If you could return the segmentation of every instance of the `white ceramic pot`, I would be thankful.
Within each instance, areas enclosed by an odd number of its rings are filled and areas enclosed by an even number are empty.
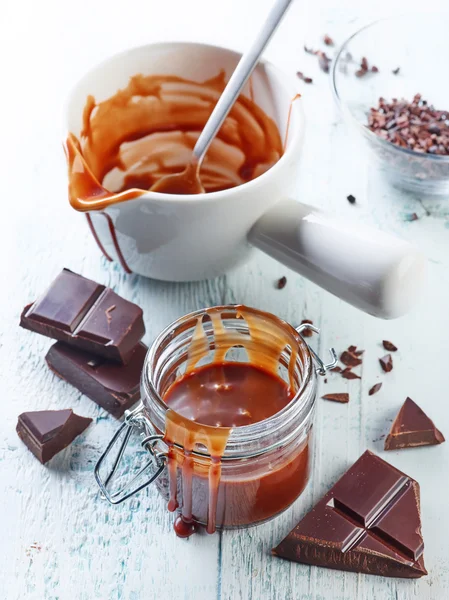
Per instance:
[[[291,102],[297,92],[294,81],[268,62],[262,60],[252,76],[254,100],[277,124],[282,137],[286,133],[290,106],[291,114],[285,153],[271,169],[252,181],[228,190],[192,196],[162,194],[149,192],[137,198],[113,204],[103,210],[87,212],[88,221],[100,247],[109,259],[119,261],[125,269],[152,278],[173,281],[189,281],[215,277],[246,261],[255,245],[327,290],[366,312],[385,318],[393,318],[406,312],[414,300],[422,280],[424,265],[423,257],[407,242],[356,223],[342,222],[293,200],[304,131],[304,118],[301,101]],[[79,137],[82,129],[82,115],[87,96],[92,94],[97,102],[108,98],[127,85],[131,75],[177,75],[184,78],[201,81],[214,77],[221,68],[230,76],[241,55],[232,50],[195,43],[160,43],[132,49],[109,59],[92,70],[76,85],[69,99],[66,116],[66,131]]]

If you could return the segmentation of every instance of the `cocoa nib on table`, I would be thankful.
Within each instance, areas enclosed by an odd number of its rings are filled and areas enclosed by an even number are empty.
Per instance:
[[[348,367],[342,371],[341,372],[341,376],[346,379],[351,380],[357,379],[361,379],[362,378],[358,375],[352,372],[351,367]]]
[[[298,78],[305,82],[307,84],[313,83],[313,79],[310,77],[305,76],[301,71],[299,71],[295,74],[297,74]]]
[[[348,367],[352,368],[358,366],[362,364],[362,360],[355,353],[355,352],[356,351],[352,352],[348,349],[348,350],[343,352],[340,357],[340,362],[341,362]]]
[[[331,60],[326,54],[326,53],[320,50],[314,50],[304,45],[304,51],[309,54],[315,55],[318,59],[318,63],[322,71],[329,74]]]
[[[362,356],[363,355],[365,351],[363,350],[358,350],[356,345],[350,345],[347,350],[350,353],[358,357]]]
[[[326,54],[325,52],[319,51],[317,52],[319,67],[320,65],[321,70],[326,73],[329,73],[331,60]]]
[[[368,393],[370,396],[375,394],[381,389],[382,385],[382,383],[376,383],[375,385],[371,387]]]
[[[286,286],[287,282],[287,278],[284,276],[280,278],[279,278],[276,283],[276,288],[278,289],[282,289]]]
[[[421,530],[419,483],[367,450],[273,551],[274,555],[296,562],[328,568],[391,577],[417,578],[427,574],[423,554],[424,546]]]
[[[385,441],[385,450],[391,450],[440,444],[445,441],[443,434],[437,429],[433,422],[415,402],[411,399],[407,398],[400,410],[394,421],[389,434]]]
[[[309,328],[305,328],[301,333],[302,336],[305,337],[311,337],[313,334],[313,330]],[[301,321],[301,325],[305,324],[309,324],[313,325],[313,321],[308,319],[304,319]]]
[[[391,342],[386,340],[383,340],[382,344],[385,349],[386,350],[390,352],[395,352],[399,349]]]
[[[323,399],[340,403],[348,403],[349,401],[349,394],[347,393],[328,393],[330,394],[323,395],[322,398]]]
[[[393,367],[393,362],[392,357],[389,353],[387,355],[379,359],[379,362],[384,372],[388,372],[392,371]]]

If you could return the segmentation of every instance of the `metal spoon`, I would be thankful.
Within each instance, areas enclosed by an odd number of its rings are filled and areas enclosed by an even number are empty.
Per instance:
[[[185,170],[180,173],[164,176],[151,187],[150,191],[173,194],[197,194],[205,192],[199,177],[200,167],[208,148],[220,129],[225,119],[238,97],[257,64],[261,55],[293,0],[277,0],[270,13],[252,47],[243,55],[224,90],[199,137],[194,147],[191,159]]]

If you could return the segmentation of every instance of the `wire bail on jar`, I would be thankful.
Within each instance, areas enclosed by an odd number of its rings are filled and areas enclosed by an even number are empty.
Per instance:
[[[324,376],[328,370],[332,369],[337,365],[338,359],[335,349],[332,346],[329,351],[331,358],[331,362],[324,364],[322,360],[308,343],[307,346],[312,355],[313,358],[318,365],[316,371],[320,376]],[[312,324],[308,323],[304,323],[294,329],[300,334],[305,330],[310,330],[320,335],[320,329]]]
[[[143,413],[143,405],[141,404],[133,411],[126,411],[124,421],[111,440],[95,466],[94,474],[103,498],[107,499],[110,504],[119,504],[136,494],[152,483],[162,474],[168,458],[164,451],[158,450],[157,444],[163,439],[163,435],[155,433],[150,423]],[[141,447],[149,453],[150,459],[132,478],[126,485],[113,493],[108,489],[116,474],[131,437],[133,431],[139,432],[143,439],[140,443]],[[103,480],[101,476],[101,468],[114,446],[119,442],[121,435],[125,435],[107,478]],[[152,467],[154,471],[147,480],[139,484],[139,479]]]
[[[133,411],[126,411],[124,421],[111,440],[95,466],[94,473],[103,498],[113,505],[119,504],[138,493],[157,480],[162,474],[167,464],[168,454],[157,446],[164,440],[164,435],[157,433],[152,424],[145,414],[144,406],[141,402]],[[148,461],[124,486],[113,492],[111,490],[111,485],[116,475],[133,432],[138,433],[141,437],[140,446],[147,451],[150,457]],[[324,376],[326,372],[336,366],[338,360],[336,352],[332,346],[329,350],[331,361],[325,364],[315,351],[306,343],[308,349],[316,365],[315,371],[317,375]],[[103,479],[101,473],[101,468],[114,448],[120,441],[121,436],[124,436],[108,475]],[[307,329],[319,334],[321,330],[308,322],[297,327],[296,331],[300,334]],[[150,475],[143,483],[139,481],[148,471],[152,471]]]

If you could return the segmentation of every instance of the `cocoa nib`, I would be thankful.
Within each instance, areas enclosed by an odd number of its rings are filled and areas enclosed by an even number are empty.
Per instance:
[[[382,383],[376,383],[368,392],[370,396],[375,394],[381,389],[382,385]]]
[[[333,401],[341,403],[348,403],[349,401],[349,394],[347,393],[331,393],[322,396],[322,399]]]
[[[325,34],[323,38],[324,44],[328,46],[334,46],[334,42],[332,38],[329,35]]]
[[[277,289],[282,289],[286,286],[287,282],[287,278],[284,276],[277,281],[276,285]]]
[[[313,80],[311,77],[307,77],[301,72],[299,71],[295,74],[297,74],[298,78],[305,82],[307,84],[309,84],[313,82]]]
[[[325,52],[319,51],[317,53],[319,65],[322,71],[326,73],[329,73],[330,66],[331,60],[326,54]]]
[[[341,354],[340,359],[340,361],[345,365],[352,368],[358,366],[362,364],[362,360],[356,356],[356,355],[351,352],[347,351],[345,351]]]
[[[385,349],[390,352],[396,352],[398,349],[394,344],[389,341],[385,340],[383,340],[382,344]]]
[[[356,198],[351,194],[347,196],[347,199],[350,204],[355,204],[356,200]]]
[[[416,94],[411,101],[394,98],[390,101],[380,98],[377,106],[371,108],[368,117],[368,128],[378,136],[383,139],[401,147],[420,153],[449,156],[449,122],[447,110],[438,110],[422,98],[420,94]],[[406,220],[414,220],[418,218],[414,212],[415,217]]]
[[[375,66],[374,65],[369,68],[368,62],[366,58],[367,57],[363,57],[361,61],[359,69],[354,74],[358,77],[362,77],[366,75],[369,71],[375,73],[379,71],[379,69]]]
[[[392,71],[393,74],[395,75],[399,74],[400,70],[400,67],[398,67],[393,70]]]
[[[341,376],[346,379],[350,380],[357,379],[361,379],[361,377],[352,372],[351,368],[349,367],[348,367],[342,371],[341,372]]]
[[[388,354],[382,358],[379,359],[380,364],[384,372],[388,372],[392,371],[393,367],[393,363],[392,358],[390,354]]]
[[[301,333],[302,336],[305,337],[311,337],[313,334],[313,330],[309,328],[305,328]],[[312,324],[313,326],[313,321],[312,321],[308,319],[304,319],[301,321],[301,325],[306,324]]]

